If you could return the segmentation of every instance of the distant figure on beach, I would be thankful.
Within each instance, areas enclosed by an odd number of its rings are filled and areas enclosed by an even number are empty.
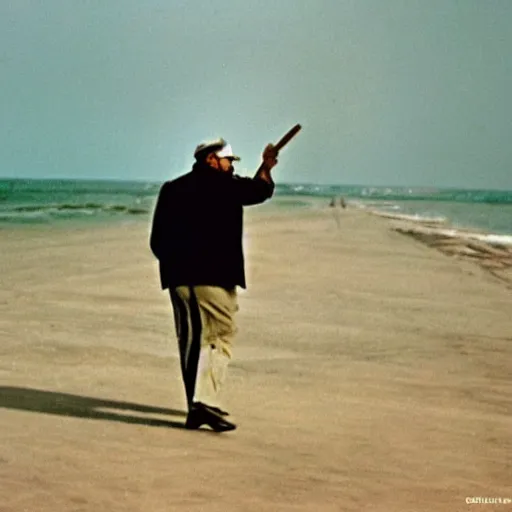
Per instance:
[[[338,228],[339,230],[341,227],[341,223],[339,211],[337,208],[337,197],[335,196],[330,200],[329,207],[333,209],[333,215]],[[344,209],[346,208],[346,204],[344,198],[340,196],[339,201],[340,207]]]
[[[174,180],[164,183],[160,191],[155,210],[150,238],[150,246],[160,265],[161,289],[169,289],[179,347],[182,373],[188,404],[188,414],[185,426],[189,429],[197,429],[205,424],[218,432],[233,430],[237,426],[227,419],[228,413],[219,405],[219,394],[232,354],[232,344],[236,330],[234,316],[238,308],[236,286],[246,287],[242,241],[243,221],[243,207],[261,203],[273,196],[274,186],[270,171],[277,163],[277,151],[271,143],[263,150],[262,163],[253,178],[241,177],[234,174],[233,162],[240,160],[226,141],[220,139],[198,145],[194,153],[196,161],[191,171]]]
[[[329,207],[335,208],[333,207],[336,207],[337,201],[337,197],[335,196],[330,200]],[[339,204],[341,208],[345,209],[347,205],[343,197],[339,197]]]

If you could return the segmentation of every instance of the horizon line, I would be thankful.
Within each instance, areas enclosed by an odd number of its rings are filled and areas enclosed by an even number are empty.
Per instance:
[[[320,183],[300,181],[296,182],[289,181],[285,182],[276,183],[276,186],[281,185],[306,186],[335,187],[350,187],[389,188],[402,188],[450,190],[487,191],[512,192],[512,188],[490,188],[472,187],[452,185],[441,186],[435,185],[414,185],[408,184],[404,185],[396,184],[382,184],[384,185],[370,184],[338,183]],[[162,184],[166,181],[171,181],[173,178],[164,181],[138,178],[127,179],[117,178],[103,178],[99,177],[95,178],[85,177],[22,177],[0,176],[0,181],[45,181],[106,182],[131,183]]]

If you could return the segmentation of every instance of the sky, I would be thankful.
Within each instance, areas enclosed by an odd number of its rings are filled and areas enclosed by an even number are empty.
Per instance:
[[[194,147],[202,141],[223,136],[242,158],[236,173],[250,175],[259,165],[263,146],[278,139],[297,122],[304,128],[282,152],[273,174],[277,182],[300,183],[512,189],[512,0],[233,0],[0,0],[0,177],[77,178],[163,181],[187,172],[192,167]]]

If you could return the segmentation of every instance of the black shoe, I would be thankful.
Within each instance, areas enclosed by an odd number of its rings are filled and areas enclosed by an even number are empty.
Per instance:
[[[221,432],[230,431],[236,429],[236,425],[230,421],[226,420],[224,416],[214,408],[198,402],[193,404],[190,409],[186,421],[185,428],[195,430],[206,424],[212,428],[215,432]]]
[[[217,413],[223,416],[229,416],[229,412],[226,411],[218,407],[213,407],[209,406],[210,408],[211,409]]]
[[[219,414],[223,416],[228,416],[231,414],[225,410],[221,409],[220,407],[208,406],[208,408]],[[196,405],[195,404],[195,403],[190,403],[188,404],[189,410]]]

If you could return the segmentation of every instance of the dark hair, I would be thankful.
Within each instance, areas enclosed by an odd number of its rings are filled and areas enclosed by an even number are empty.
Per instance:
[[[209,154],[213,152],[211,149],[212,148],[204,148],[206,149],[200,152],[201,153],[196,154],[195,159],[196,157],[196,162],[201,163],[205,163],[206,159]]]

